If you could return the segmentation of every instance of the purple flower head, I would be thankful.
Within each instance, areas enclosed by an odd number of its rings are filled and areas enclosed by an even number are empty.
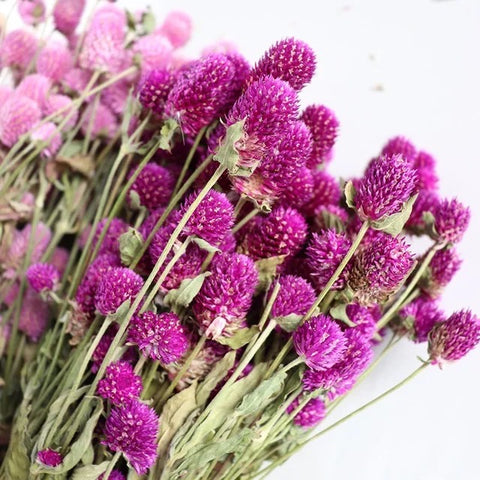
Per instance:
[[[432,362],[441,364],[442,360],[449,361],[454,361],[463,357],[480,342],[480,319],[467,310],[463,310],[454,313],[444,322],[439,324],[434,327],[429,336],[429,351]]]
[[[394,155],[392,156],[383,156],[372,161],[368,167],[363,178],[360,180],[354,201],[359,215],[362,220],[379,220],[399,212],[402,208],[404,203],[410,199],[417,191],[417,172],[408,161],[404,160],[400,155]]]
[[[128,332],[128,342],[138,345],[139,349],[143,355],[152,359],[161,361],[165,365],[178,361],[185,353],[189,347],[189,341],[185,327],[181,324],[180,319],[173,313],[166,313],[158,314],[148,311],[133,317]]]
[[[418,188],[421,190],[436,191],[438,184],[438,178],[435,170],[436,162],[434,158],[428,153],[423,151],[419,151],[416,156],[413,165],[416,169],[418,174]]]
[[[45,19],[45,13],[46,9],[45,4],[43,0],[20,0],[18,4],[18,9],[20,16],[25,23],[31,25],[36,25],[43,22]]]
[[[73,66],[72,54],[64,44],[56,41],[52,41],[43,48],[38,55],[36,63],[37,72],[49,78],[55,82],[59,82],[64,76]]]
[[[31,341],[36,342],[39,340],[45,331],[48,325],[49,311],[47,303],[42,299],[40,295],[31,288],[27,288],[24,295],[20,311],[20,318],[18,328],[28,336]]]
[[[234,253],[217,254],[211,265],[211,275],[206,278],[199,293],[195,298],[192,306],[195,317],[203,330],[208,329],[216,319],[222,319],[225,334],[230,335],[237,329],[244,326],[244,320],[251,305],[258,279],[257,271],[253,261],[245,255]]]
[[[17,29],[19,30],[13,30],[6,35],[3,40],[0,47],[0,62],[3,67],[11,67],[23,70],[27,68],[34,57],[37,47],[37,40],[33,34],[25,30]]]
[[[52,449],[48,448],[37,452],[37,461],[42,464],[49,467],[55,467],[59,465],[63,462],[63,456],[58,452]]]
[[[109,399],[114,405],[119,406],[124,404],[129,400],[138,398],[142,391],[142,381],[141,377],[135,374],[131,364],[124,361],[117,361],[107,366],[104,377],[99,381],[97,389],[97,394],[105,399]]]
[[[417,151],[414,145],[406,138],[401,136],[397,136],[390,139],[381,151],[381,155],[386,156],[392,156],[399,155],[408,163],[413,166],[414,163],[417,156]]]
[[[295,176],[281,192],[279,198],[279,203],[285,207],[289,206],[298,210],[302,210],[302,207],[313,197],[314,181],[312,171],[306,167],[303,167],[297,171]]]
[[[404,238],[394,237],[381,233],[355,255],[351,269],[347,277],[347,283],[354,292],[357,299],[367,305],[383,301],[396,290],[414,266],[414,259]]]
[[[6,147],[12,147],[18,141],[21,136],[25,134],[40,120],[41,112],[39,107],[36,102],[27,97],[15,93],[4,102],[0,107],[0,140]]]
[[[119,253],[119,237],[124,233],[128,232],[128,225],[121,219],[117,218],[113,218],[108,228],[104,237],[100,248],[98,253]],[[98,223],[93,241],[93,245],[96,245],[99,240],[105,225],[106,225],[109,220],[105,218]]]
[[[266,76],[280,79],[290,84],[296,91],[301,90],[304,86],[310,82],[315,72],[316,64],[315,54],[311,48],[305,43],[299,40],[292,38],[288,38],[278,42],[271,47],[258,62],[250,74],[249,84]]]
[[[235,74],[234,78],[232,82],[232,99],[236,100],[242,91],[246,81],[251,69],[249,62],[239,53],[235,51],[226,52],[227,56],[234,66],[235,68]],[[228,106],[231,107],[232,105]]]
[[[43,108],[44,103],[52,84],[51,80],[44,75],[38,73],[34,74],[31,74],[24,77],[16,89],[16,94],[24,96],[29,98],[35,102],[39,106]]]
[[[313,233],[306,250],[306,260],[307,266],[310,272],[310,278],[317,291],[321,291],[325,286],[345,256],[351,246],[351,242],[345,233],[338,233],[331,229],[323,231],[319,234]],[[345,279],[349,269],[346,268],[335,282],[331,289],[341,290],[345,285]]]
[[[319,424],[326,416],[326,410],[324,401],[318,397],[310,400],[296,415],[294,419],[294,424],[304,428],[310,428]],[[297,409],[303,397],[297,397],[287,408],[287,413],[292,413]]]
[[[338,132],[339,123],[333,112],[323,105],[311,105],[306,108],[302,114],[301,118],[310,130],[313,138],[313,148],[307,163],[308,168],[313,168],[319,165],[323,165],[329,161],[328,155],[334,145]]]
[[[54,7],[53,16],[56,29],[68,36],[74,32],[80,21],[85,5],[85,0],[57,0]]]
[[[108,480],[125,480],[125,476],[118,470],[113,470],[111,474],[109,475]],[[98,477],[98,480],[104,480],[104,476],[103,474]]]
[[[117,130],[117,119],[111,110],[105,105],[101,103],[96,104],[95,102],[87,107],[86,112],[83,118],[84,120],[81,126],[81,133],[86,136],[88,132],[94,137],[111,138],[114,136]]]
[[[142,71],[145,75],[152,70],[159,69],[164,69],[171,66],[173,49],[171,42],[163,35],[159,35],[154,33],[137,38],[132,47],[132,51],[134,54],[134,58],[140,60]]]
[[[353,328],[358,331],[367,339],[371,339],[376,332],[376,325],[377,321],[375,317],[370,308],[365,307],[357,303],[354,303],[347,305],[346,310],[347,315],[350,320],[357,325]]]
[[[139,88],[139,100],[143,107],[151,110],[158,115],[162,115],[164,111],[165,103],[174,84],[176,78],[174,74],[171,70],[165,68],[152,70],[146,74]]]
[[[423,233],[426,227],[424,219],[424,214],[428,212],[434,214],[440,202],[439,196],[435,192],[427,190],[420,190],[419,194],[415,202],[414,202],[411,214],[407,221],[406,226],[409,230],[415,233]]]
[[[45,116],[49,116],[55,113],[60,110],[64,111],[52,120],[58,123],[62,122],[67,116],[69,117],[66,123],[65,128],[72,128],[76,124],[78,117],[78,109],[74,106],[71,98],[65,95],[57,94],[51,94],[44,102],[42,111]],[[67,107],[72,107],[69,109],[65,109]],[[73,111],[72,115],[69,114]]]
[[[114,314],[121,304],[128,300],[133,300],[143,286],[143,280],[138,274],[127,268],[119,267],[115,267],[106,271],[103,277],[99,282],[95,296],[95,308],[103,315]]]
[[[316,211],[322,206],[327,205],[338,205],[341,197],[341,192],[338,180],[324,170],[313,171],[313,193],[310,199],[310,201],[305,204],[302,209],[306,216],[314,216]]]
[[[26,275],[27,279],[31,287],[37,292],[48,291],[52,291],[56,289],[60,275],[60,274],[56,267],[47,263],[36,263],[27,268]]]
[[[293,334],[293,344],[298,355],[303,358],[306,365],[315,370],[324,370],[329,368],[336,364],[341,358],[345,350],[346,344],[346,339],[338,324],[333,321],[329,316],[321,314],[307,320],[304,324],[299,326]]]
[[[123,453],[125,457],[139,475],[144,475],[155,462],[157,457],[157,445],[156,443],[159,421],[154,409],[149,407],[134,398],[121,407],[113,408],[105,424],[105,439],[102,443],[115,452],[119,451]]]
[[[175,48],[179,48],[185,45],[190,38],[192,30],[192,22],[191,18],[187,13],[180,11],[173,11],[168,13],[162,25],[159,30],[160,33],[166,36]]]
[[[453,248],[445,248],[435,253],[429,265],[428,270],[429,274],[425,283],[421,285],[422,288],[429,296],[434,297],[438,296],[442,289],[449,284],[453,277],[460,268],[462,261],[459,256],[457,251]]]
[[[435,222],[435,229],[439,236],[440,241],[447,243],[459,243],[468,227],[470,220],[470,209],[455,199],[450,200],[446,199],[440,202],[434,212]]]
[[[59,151],[62,144],[62,138],[60,133],[56,125],[50,121],[39,126],[34,128],[30,136],[33,142],[39,142],[41,145],[45,144],[41,152],[42,156],[46,158],[50,158],[56,155],[57,152]]]
[[[316,296],[314,290],[308,281],[301,277],[290,275],[280,277],[279,281],[280,285],[280,291],[272,307],[271,316],[274,318],[285,317],[291,314],[304,315],[314,303]]]
[[[108,105],[109,109],[118,116],[122,117],[126,107],[129,96],[131,85],[128,81],[124,80],[120,80],[111,85],[103,90],[101,94],[100,100],[103,105]],[[136,117],[132,117],[130,125],[134,122]],[[130,129],[128,133],[131,133]]]
[[[318,207],[312,220],[312,224],[313,230],[320,233],[325,230],[332,228],[338,232],[344,231],[349,220],[348,212],[342,207],[332,204],[330,205],[321,205]]]

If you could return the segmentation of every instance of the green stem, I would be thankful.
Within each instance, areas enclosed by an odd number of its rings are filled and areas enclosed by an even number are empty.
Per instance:
[[[245,225],[253,218],[258,214],[259,210],[258,208],[255,208],[251,211],[236,224],[234,226],[232,229],[232,233],[236,233],[238,231]]]
[[[119,460],[122,454],[122,452],[121,451],[117,451],[112,458],[109,463],[105,472],[104,473],[102,478],[107,479],[109,478],[115,466]]]

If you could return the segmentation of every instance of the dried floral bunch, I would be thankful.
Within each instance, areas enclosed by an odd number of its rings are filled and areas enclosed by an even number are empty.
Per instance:
[[[0,87],[0,401],[1,478],[124,479],[134,474],[151,479],[249,479],[265,475],[308,441],[335,426],[312,433],[349,391],[373,369],[393,345],[402,338],[426,343],[425,358],[411,377],[430,365],[442,365],[465,356],[480,340],[480,320],[467,309],[446,315],[439,306],[440,295],[461,265],[455,247],[466,231],[471,213],[457,200],[440,197],[434,158],[402,137],[392,138],[367,166],[363,176],[341,183],[328,172],[340,124],[333,111],[321,104],[301,106],[298,95],[315,74],[316,58],[310,46],[292,37],[275,43],[253,67],[231,44],[207,47],[199,58],[187,59],[181,49],[191,35],[191,18],[180,12],[170,13],[158,27],[151,11],[127,12],[112,3],[102,3],[89,17],[84,31],[77,30],[86,1],[58,0],[50,13],[42,0],[20,0],[17,5],[26,27],[6,32],[0,47],[0,61],[5,80]],[[408,243],[416,236],[430,237],[430,247],[417,257]],[[31,27],[40,24],[52,35],[39,34]]]

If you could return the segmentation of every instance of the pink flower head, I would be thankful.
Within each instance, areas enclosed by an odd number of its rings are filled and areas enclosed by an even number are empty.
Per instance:
[[[0,85],[0,105],[3,105],[8,98],[12,95],[14,91],[12,87],[5,85]]]
[[[306,216],[313,216],[320,207],[326,205],[338,205],[341,197],[341,192],[339,183],[337,179],[325,171],[323,170],[313,171],[313,193],[309,202],[305,203],[302,209]]]
[[[55,467],[59,465],[63,462],[63,456],[58,452],[52,449],[48,448],[37,452],[37,462],[49,467]]]
[[[440,200],[436,192],[425,190],[420,190],[419,194],[413,205],[412,212],[405,226],[411,231],[415,233],[423,233],[426,227],[424,218],[424,214],[428,212],[434,214],[440,202]]]
[[[147,74],[151,71],[157,69],[165,69],[171,66],[172,62],[172,53],[173,49],[171,43],[164,35],[154,34],[149,34],[137,39],[132,47],[132,51],[134,54],[134,59],[138,59],[141,65],[142,72]]]
[[[349,219],[348,213],[344,208],[334,204],[329,205],[321,205],[318,207],[312,220],[313,224],[313,229],[321,233],[322,230],[326,230],[332,228],[339,232],[344,231]]]
[[[60,276],[59,271],[53,265],[46,263],[36,263],[27,268],[26,275],[27,279],[31,287],[37,292],[48,291],[52,291],[56,289]]]
[[[102,443],[115,452],[119,451],[123,453],[125,457],[139,475],[144,475],[155,462],[157,457],[157,445],[156,443],[159,421],[154,409],[149,407],[138,400],[134,399],[122,406],[113,408],[105,424],[105,439]]]
[[[319,424],[326,416],[326,410],[324,401],[318,397],[312,399],[295,415],[294,424],[303,428],[310,428]],[[299,396],[287,407],[287,413],[292,413],[297,409],[303,397]]]
[[[185,353],[189,347],[188,332],[182,324],[178,316],[173,313],[166,313],[156,314],[150,311],[147,311],[132,318],[128,332],[128,342],[138,345],[140,352],[145,356],[158,361],[165,365],[178,361]]]
[[[105,105],[101,103],[96,104],[95,102],[87,107],[86,113],[81,128],[83,135],[87,135],[87,131],[94,137],[101,137],[112,138],[115,134],[118,127],[116,118],[112,111]],[[93,121],[91,121],[92,115],[93,117]]]
[[[357,303],[353,303],[346,306],[346,312],[348,317],[355,325],[354,329],[359,332],[367,339],[371,339],[376,332],[376,325],[377,321],[376,317],[372,312],[371,308],[368,308]]]
[[[42,108],[45,100],[47,96],[52,84],[51,79],[39,73],[31,74],[24,77],[16,89],[16,93],[23,96],[27,97],[34,101]]]
[[[45,100],[43,106],[43,113],[45,116],[49,116],[61,110],[64,111],[52,119],[56,123],[61,123],[68,116],[65,126],[67,128],[71,128],[76,125],[78,117],[78,109],[74,106],[71,98],[65,95],[59,94],[51,94]],[[74,113],[70,115],[71,111]]]
[[[192,305],[195,318],[204,330],[209,328],[213,322],[219,319],[223,320],[224,329],[223,333],[229,335],[239,328],[246,326],[244,321],[251,304],[258,279],[258,275],[253,261],[245,255],[233,253],[217,254],[211,265],[211,275],[206,278],[199,293],[195,298]]]
[[[258,62],[250,74],[249,84],[264,77],[269,76],[283,80],[290,84],[296,91],[300,90],[311,81],[315,72],[316,64],[315,54],[311,48],[305,43],[299,40],[292,38],[287,38],[278,42],[271,47]]]
[[[61,277],[65,271],[70,255],[70,251],[65,248],[61,247],[56,247],[51,257],[50,262],[58,271]]]
[[[281,192],[278,200],[280,204],[286,207],[289,206],[301,210],[304,205],[313,197],[314,181],[312,171],[306,167],[302,167],[297,172],[295,176]]]
[[[449,284],[456,273],[460,268],[462,261],[459,256],[457,251],[453,248],[445,248],[435,253],[428,267],[428,274],[426,282],[422,285],[422,288],[429,296],[434,297],[438,296],[442,289]]]
[[[36,102],[25,96],[15,93],[4,102],[0,107],[0,140],[6,147],[12,147],[18,141],[21,136],[25,134],[40,120],[41,112],[39,107]]]
[[[37,127],[34,127],[30,136],[33,142],[38,142],[45,145],[40,153],[46,158],[50,158],[56,155],[57,152],[59,151],[62,144],[62,137],[55,124],[51,122],[47,122]]]
[[[103,277],[100,281],[95,296],[95,306],[102,315],[114,314],[123,302],[129,300],[133,300],[142,288],[143,284],[143,280],[138,274],[127,268],[119,267],[115,267],[106,271]]]
[[[20,319],[18,327],[20,331],[24,332],[28,336],[31,341],[36,342],[40,339],[46,329],[48,324],[49,314],[48,305],[33,288],[27,288],[24,295],[20,311]]]
[[[291,314],[305,315],[315,301],[316,296],[314,290],[308,281],[301,277],[290,275],[280,277],[279,281],[280,285],[280,290],[277,297],[274,302],[271,313],[272,318],[286,317]]]
[[[80,21],[84,10],[86,1],[84,0],[57,0],[54,7],[53,16],[56,29],[68,36],[74,32]]]
[[[433,363],[441,363],[442,360],[449,361],[454,361],[463,357],[480,342],[480,319],[474,315],[468,310],[464,310],[454,313],[444,322],[439,324],[434,327],[429,336],[429,352]]]
[[[121,218],[113,218],[103,238],[99,253],[119,253],[119,237],[128,231],[128,225]],[[100,221],[97,226],[93,241],[93,245],[96,245],[108,221],[106,218]]]
[[[108,480],[126,480],[124,475],[118,470],[113,470],[111,474],[109,475]],[[97,480],[105,480],[104,478],[104,474],[103,474],[97,478],[99,479]]]
[[[6,35],[0,47],[0,64],[4,67],[10,67],[17,68],[23,71],[27,68],[34,57],[37,49],[37,40],[33,34],[26,30],[17,29],[19,30],[13,30]]]
[[[59,82],[70,69],[72,68],[73,64],[72,54],[64,44],[57,41],[52,41],[47,44],[40,52],[37,58],[36,64],[38,73],[42,74],[55,82]]]
[[[78,95],[85,90],[92,76],[92,72],[79,68],[73,68],[67,72],[62,80],[65,91],[74,93]]]
[[[45,19],[45,15],[46,9],[45,4],[43,0],[20,0],[18,4],[18,9],[20,16],[25,23],[31,25],[36,25],[43,22]]]
[[[440,241],[447,243],[459,243],[468,227],[470,220],[470,209],[455,199],[450,200],[446,199],[439,203],[434,213],[435,221],[435,229],[439,236]]]
[[[127,81],[123,79],[114,83],[106,88],[102,91],[100,99],[102,104],[108,105],[109,109],[117,115],[122,116],[125,110],[131,86],[131,84]]]
[[[166,36],[174,47],[178,48],[183,46],[187,43],[191,36],[192,28],[192,22],[191,18],[187,13],[180,11],[173,11],[168,14],[158,32]]]
[[[435,169],[436,162],[434,158],[428,153],[423,151],[419,151],[416,156],[413,164],[417,171],[418,175],[418,188],[422,190],[436,191],[438,183],[438,178]]]
[[[293,334],[293,342],[296,352],[304,361],[307,366],[315,370],[324,370],[333,366],[340,360],[345,350],[346,343],[346,339],[338,324],[334,322],[332,318],[324,314],[320,314],[307,320],[306,322],[299,326]]]
[[[166,101],[175,81],[175,75],[168,69],[155,69],[146,74],[139,88],[139,100],[143,107],[151,110],[158,115],[162,115],[163,113]]]
[[[319,234],[313,233],[306,251],[306,261],[310,274],[311,280],[317,291],[321,291],[326,285],[350,248],[351,242],[345,233],[338,233],[330,229]],[[341,290],[345,285],[345,279],[349,269],[346,268],[332,286],[332,289]]]
[[[323,105],[310,105],[303,112],[301,118],[310,130],[313,138],[313,148],[307,163],[308,168],[313,168],[319,165],[323,165],[327,163],[329,159],[328,155],[334,144],[338,133],[339,123],[333,112]]]
[[[405,202],[411,198],[417,191],[417,172],[408,161],[399,155],[383,156],[372,161],[368,167],[363,178],[359,182],[356,194],[354,201],[359,215],[362,220],[379,220],[399,212],[402,208]]]
[[[129,400],[138,398],[142,391],[142,381],[141,377],[135,374],[131,364],[124,361],[117,361],[107,366],[104,377],[99,382],[97,388],[97,394],[105,399],[109,399],[114,405],[119,406],[124,404]]]
[[[401,136],[397,136],[390,139],[383,148],[380,155],[392,157],[391,156],[399,155],[408,163],[413,166],[415,159],[417,156],[417,151],[414,145],[406,138]]]

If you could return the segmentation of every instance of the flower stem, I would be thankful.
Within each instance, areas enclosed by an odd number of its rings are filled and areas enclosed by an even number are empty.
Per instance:
[[[253,218],[256,216],[259,211],[259,208],[255,208],[251,211],[236,224],[232,229],[232,233],[236,233],[238,231],[245,225]]]
[[[117,451],[114,455],[110,461],[104,474],[102,478],[107,479],[109,478],[116,464],[119,460],[122,454],[122,452],[121,451]]]

